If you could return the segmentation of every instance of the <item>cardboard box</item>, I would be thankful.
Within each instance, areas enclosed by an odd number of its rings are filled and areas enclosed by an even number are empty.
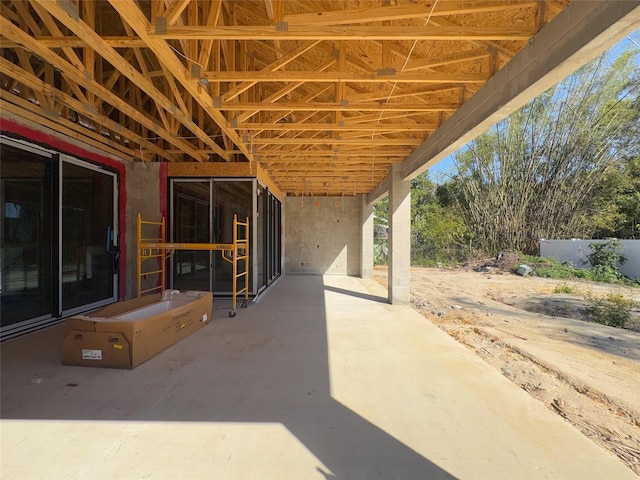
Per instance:
[[[212,318],[213,296],[211,292],[188,291],[184,292],[166,290],[161,294],[155,294],[113,304],[89,313],[72,317],[66,320],[63,344],[63,363],[67,365],[120,368],[132,369],[205,326]]]

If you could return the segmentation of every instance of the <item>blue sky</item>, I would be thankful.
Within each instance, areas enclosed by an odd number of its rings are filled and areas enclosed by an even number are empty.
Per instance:
[[[450,155],[429,169],[429,178],[436,183],[442,183],[446,181],[450,175],[453,166],[453,162]],[[611,55],[612,62],[616,58],[623,52],[630,48],[634,47],[640,49],[640,29],[638,29],[615,45],[609,51]],[[640,69],[640,54],[636,58],[636,63]]]

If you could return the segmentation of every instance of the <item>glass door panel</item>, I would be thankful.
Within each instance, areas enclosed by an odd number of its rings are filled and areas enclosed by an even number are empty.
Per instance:
[[[282,205],[278,199],[274,197],[275,202],[274,209],[274,223],[273,228],[275,233],[274,244],[274,261],[273,278],[278,277],[281,273],[281,262],[282,258],[281,254],[282,250],[282,229],[281,225]]]
[[[3,144],[0,153],[2,158],[1,179],[1,217],[0,294],[0,317],[2,327],[44,316],[51,316],[53,307],[52,296],[52,284],[53,274],[51,249],[52,217],[52,163],[51,158]]]
[[[234,214],[238,214],[238,220],[244,222],[247,216],[252,221],[253,193],[253,181],[216,181],[214,183],[214,210],[213,214],[214,230],[213,243],[233,243],[233,222]],[[214,251],[214,291],[218,293],[231,293],[233,280],[232,265],[223,259],[221,251]],[[249,267],[249,285],[252,285],[251,269]],[[240,263],[237,268],[241,271],[246,267]],[[251,232],[247,232],[247,237],[251,239]],[[253,262],[250,257],[249,263]]]
[[[61,258],[60,273],[62,292],[62,312],[79,307],[115,298],[114,265],[113,253],[111,246],[114,228],[114,175],[87,168],[66,161],[62,163],[61,204]]]
[[[281,203],[273,194],[269,193],[267,205],[267,234],[265,237],[266,246],[267,282],[269,284],[279,276],[281,272]]]
[[[268,221],[266,205],[267,196],[266,191],[260,184],[257,188],[258,193],[257,198],[257,219],[256,223],[257,233],[257,244],[255,248],[257,264],[257,280],[258,292],[267,286],[266,253],[266,235],[268,227]]]
[[[210,182],[173,182],[173,208],[174,216],[172,236],[173,241],[185,243],[210,243],[210,208],[211,204]],[[211,251],[195,251],[177,250],[174,255],[172,272],[173,272],[172,286],[177,289],[211,291]]]

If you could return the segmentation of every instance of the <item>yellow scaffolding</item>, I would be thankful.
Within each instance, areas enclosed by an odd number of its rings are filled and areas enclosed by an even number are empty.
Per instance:
[[[137,215],[137,296],[156,291],[163,291],[166,287],[166,260],[178,250],[221,251],[223,259],[232,265],[233,278],[232,283],[232,308],[228,316],[235,317],[238,295],[244,293],[244,300],[241,306],[245,309],[248,304],[249,286],[248,268],[249,264],[249,220],[247,216],[245,222],[239,222],[236,214],[234,214],[233,227],[233,243],[229,244],[201,243],[176,243],[166,242],[166,226],[164,217],[158,222],[142,220],[141,215]],[[143,278],[157,273],[160,277],[160,285],[142,290],[142,284]],[[143,270],[143,262],[156,258],[160,267],[150,270]],[[238,288],[239,279],[244,279],[244,288]],[[149,235],[149,231],[153,229],[157,232]],[[240,262],[243,268],[238,268]],[[244,235],[239,232],[242,228]],[[146,234],[150,236],[142,236]]]

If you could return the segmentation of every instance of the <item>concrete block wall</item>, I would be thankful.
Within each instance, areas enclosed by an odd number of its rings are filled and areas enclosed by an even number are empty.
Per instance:
[[[359,276],[361,265],[361,199],[357,197],[286,197],[284,207],[286,219],[285,226],[285,274],[329,275],[340,275]]]
[[[139,212],[144,220],[151,221],[160,221],[163,214],[161,198],[167,193],[162,191],[161,183],[166,189],[166,172],[164,183],[162,179],[161,164],[154,162],[136,162],[127,164],[126,189],[127,198],[126,219],[126,237],[125,242],[127,254],[126,267],[126,298],[131,298],[137,296],[137,217]],[[143,288],[148,288],[158,283],[157,275],[143,281]]]

